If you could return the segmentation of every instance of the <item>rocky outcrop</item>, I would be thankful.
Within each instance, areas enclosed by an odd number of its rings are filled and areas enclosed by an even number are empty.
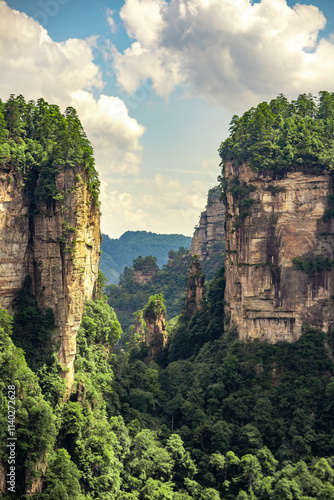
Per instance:
[[[0,460],[0,496],[2,497],[6,492],[7,487],[6,474],[6,470],[3,463]]]
[[[147,361],[157,362],[159,355],[168,342],[168,335],[165,316],[165,309],[162,305],[159,296],[152,296],[143,311],[143,318],[146,324],[146,335],[145,342],[148,347],[148,352]]]
[[[0,174],[0,299],[2,307],[10,308],[27,275],[31,276],[34,295],[41,310],[50,308],[54,311],[57,335],[61,343],[57,358],[63,367],[68,387],[72,385],[74,371],[73,366],[76,350],[76,335],[81,319],[84,301],[92,297],[98,273],[100,242],[100,218],[99,207],[94,204],[87,184],[88,174],[83,170],[75,170],[64,167],[55,180],[60,194],[58,200],[45,201],[35,204],[30,202],[21,176],[11,170],[3,168]]]
[[[209,190],[206,209],[201,214],[198,226],[195,227],[190,250],[190,255],[197,255],[201,261],[222,251],[224,242],[225,234],[224,228],[225,220],[225,209],[224,204],[221,198],[221,187],[215,187]]]
[[[201,263],[197,261],[193,261],[190,266],[190,276],[186,280],[186,314],[189,319],[197,310],[203,310],[203,297],[205,278],[204,274],[202,272]]]
[[[277,180],[253,171],[245,164],[238,167],[226,161],[225,174],[228,185],[226,191],[226,286],[225,297],[227,312],[230,316],[230,324],[236,328],[240,339],[259,338],[274,343],[278,341],[294,341],[301,335],[303,322],[326,331],[334,321],[334,295],[333,240],[334,228],[333,219],[323,220],[332,188],[329,175],[307,175],[299,171],[289,172],[285,178]]]
[[[135,282],[141,285],[144,285],[151,282],[159,269],[157,263],[157,259],[152,256],[148,256],[144,257],[140,256],[133,261],[133,278]]]
[[[144,311],[140,310],[135,313],[134,334],[134,338],[137,338],[136,342],[139,343],[145,340],[146,340],[146,324],[143,318],[143,312]]]
[[[156,274],[156,269],[153,269],[149,267],[138,270],[134,270],[133,274],[134,276],[134,281],[140,285],[144,285],[150,283],[153,279]]]

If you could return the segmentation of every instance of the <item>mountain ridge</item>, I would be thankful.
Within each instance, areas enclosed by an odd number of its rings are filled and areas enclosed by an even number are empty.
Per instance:
[[[118,238],[111,238],[107,235],[103,234],[101,249],[100,269],[104,274],[109,283],[117,284],[119,278],[125,267],[131,267],[133,260],[139,256],[146,257],[151,255],[157,258],[157,263],[160,268],[168,263],[168,252],[171,250],[178,250],[181,246],[189,250],[192,238],[179,234],[161,234],[139,230],[137,231],[127,231]]]

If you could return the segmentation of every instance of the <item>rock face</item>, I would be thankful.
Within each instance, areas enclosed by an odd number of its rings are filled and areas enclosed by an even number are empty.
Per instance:
[[[142,285],[149,283],[152,281],[157,271],[150,267],[148,266],[140,270],[134,270],[133,274],[134,276],[134,281],[139,284]]]
[[[1,497],[6,493],[7,487],[6,474],[6,470],[2,462],[0,462],[0,493]]]
[[[84,301],[92,297],[98,273],[100,242],[100,218],[99,207],[94,204],[87,186],[87,174],[84,170],[78,171],[64,167],[55,180],[61,195],[59,200],[45,201],[32,205],[27,197],[21,177],[7,169],[0,170],[0,298],[2,307],[10,308],[16,294],[22,286],[24,280],[27,275],[31,276],[34,295],[41,310],[51,307],[55,315],[57,336],[61,343],[57,357],[64,369],[64,374],[69,388],[72,384],[74,371],[73,366],[76,349],[76,335],[81,319]]]
[[[191,245],[190,252],[191,255],[197,255],[202,262],[206,257],[210,257],[220,251],[221,251],[222,242],[224,242],[225,234],[224,226],[225,222],[225,209],[223,201],[221,199],[221,187],[214,187],[209,191],[206,209],[201,214],[199,223],[194,232]]]
[[[226,192],[226,284],[225,298],[231,325],[236,327],[240,338],[261,338],[273,343],[280,341],[295,341],[302,334],[302,325],[305,321],[312,326],[326,331],[334,321],[333,285],[334,281],[333,254],[333,239],[334,229],[333,218],[325,222],[322,218],[328,205],[328,196],[333,192],[329,175],[307,175],[297,171],[288,173],[285,179],[275,180],[252,171],[246,164],[237,167],[228,162],[225,165],[225,175],[228,185]],[[327,262],[327,266],[319,266],[314,272],[307,272],[293,262],[297,257],[300,263]]]
[[[168,334],[166,325],[165,312],[161,307],[158,311],[153,312],[151,308],[144,310],[143,317],[145,321],[147,329],[145,343],[149,348],[148,352],[147,361],[151,361],[156,362],[163,348],[166,347],[168,340]]]
[[[204,289],[205,276],[202,272],[201,263],[197,261],[193,261],[190,266],[190,275],[186,281],[186,312],[188,319],[194,314],[196,310],[203,310],[203,305],[202,301]]]

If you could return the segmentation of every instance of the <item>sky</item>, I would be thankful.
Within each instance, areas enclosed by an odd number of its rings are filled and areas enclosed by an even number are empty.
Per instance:
[[[229,124],[233,115],[242,113],[265,100],[269,101],[282,93],[292,100],[305,91],[317,95],[320,90],[334,91],[334,1],[234,0],[0,0],[0,99],[7,100],[10,94],[23,94],[26,100],[42,98],[65,109],[68,105],[75,107],[94,149],[95,160],[101,183],[101,231],[115,239],[128,230],[144,230],[160,233],[176,233],[191,236],[206,202],[208,190],[218,184],[217,177],[220,173],[218,146],[228,135]]]

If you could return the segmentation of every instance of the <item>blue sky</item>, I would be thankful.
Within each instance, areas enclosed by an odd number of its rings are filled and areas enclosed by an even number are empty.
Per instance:
[[[116,238],[127,230],[143,229],[160,233],[180,233],[191,235],[206,202],[207,191],[216,184],[220,171],[217,149],[221,141],[226,138],[231,117],[264,100],[269,100],[282,92],[292,99],[302,92],[333,91],[334,59],[334,2],[328,0],[312,1],[260,0],[135,0],[0,0],[0,98],[7,99],[10,93],[21,93],[28,99],[44,98],[61,106],[73,105],[77,110],[93,146],[101,181],[102,231]]]

